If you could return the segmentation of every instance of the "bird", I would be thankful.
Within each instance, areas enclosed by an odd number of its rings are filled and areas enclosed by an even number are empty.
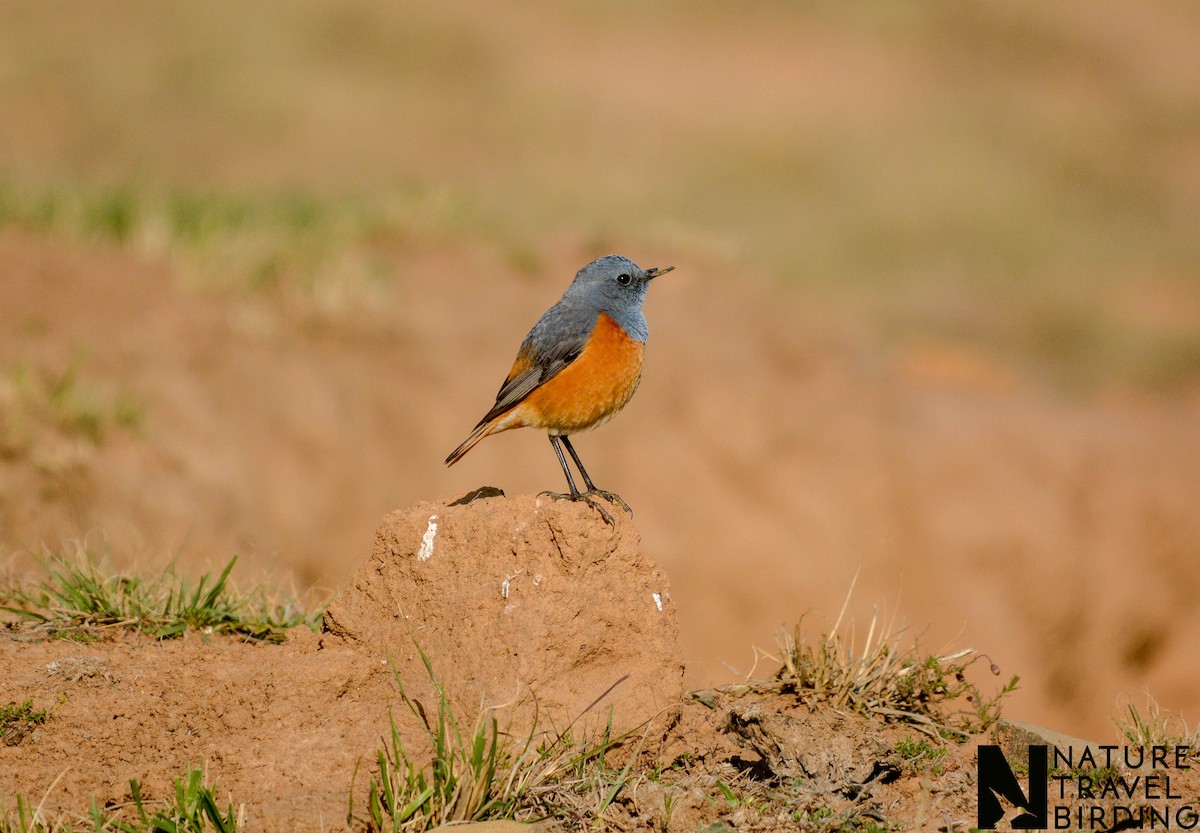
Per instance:
[[[674,265],[643,269],[624,256],[613,254],[595,259],[579,270],[559,301],[546,311],[527,334],[490,410],[480,420],[467,438],[445,460],[447,466],[453,465],[485,437],[519,427],[545,428],[567,481],[568,493],[542,492],[553,498],[587,502],[611,525],[612,516],[594,499],[599,498],[621,505],[629,515],[633,511],[618,494],[596,488],[568,437],[606,423],[627,404],[640,383],[648,329],[642,306],[652,280],[674,269]],[[564,447],[581,475],[586,490],[579,489],[564,455]]]

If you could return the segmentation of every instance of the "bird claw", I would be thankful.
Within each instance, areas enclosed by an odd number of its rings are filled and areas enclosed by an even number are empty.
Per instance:
[[[558,493],[550,491],[539,492],[539,496],[547,496],[555,500],[567,500],[584,502],[599,513],[606,524],[615,528],[616,524],[612,514],[595,500],[594,496],[619,504],[632,516],[632,511],[626,502],[614,493],[597,489],[592,489],[586,492],[578,493]]]
[[[629,505],[616,493],[604,490],[593,488],[583,494],[588,495],[596,495],[612,503],[618,504],[624,509],[626,513],[632,517],[633,511]]]

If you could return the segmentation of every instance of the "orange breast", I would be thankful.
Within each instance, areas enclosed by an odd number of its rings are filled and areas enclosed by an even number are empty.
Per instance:
[[[548,429],[551,434],[569,434],[594,428],[611,418],[629,401],[639,384],[643,365],[644,345],[628,336],[622,328],[606,314],[601,314],[586,347],[576,360],[534,391],[515,410],[525,425]]]

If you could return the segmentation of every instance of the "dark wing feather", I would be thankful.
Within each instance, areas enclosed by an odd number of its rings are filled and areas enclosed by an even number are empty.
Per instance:
[[[494,405],[478,424],[484,424],[513,408],[540,386],[556,375],[578,358],[592,334],[598,317],[593,313],[582,314],[560,303],[549,310],[532,329],[522,344],[510,373],[500,388]]]

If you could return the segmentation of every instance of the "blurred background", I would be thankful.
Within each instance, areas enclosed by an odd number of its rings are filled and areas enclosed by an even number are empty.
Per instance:
[[[85,546],[121,562],[213,568],[240,554],[240,573],[327,598],[366,555],[385,512],[492,483],[515,495],[564,485],[547,441],[532,430],[490,438],[450,471],[441,462],[489,406],[525,332],[585,261],[610,252],[678,270],[654,285],[646,306],[651,334],[642,389],[618,420],[575,441],[595,480],[630,501],[647,551],[670,573],[693,687],[747,673],[778,627],[831,628],[853,584],[847,615],[864,632],[875,605],[929,649],[975,647],[1021,684],[1005,713],[1107,741],[1113,715],[1149,696],[1194,722],[1200,717],[1200,229],[1200,6],[1183,3],[937,2],[922,4],[647,2],[270,2],[0,3],[0,542],[8,570],[26,569],[29,553]]]

